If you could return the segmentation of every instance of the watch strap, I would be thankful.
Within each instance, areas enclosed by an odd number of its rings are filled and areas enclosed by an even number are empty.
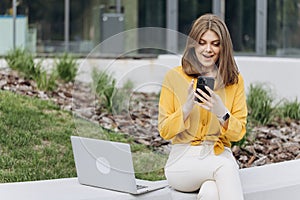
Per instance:
[[[222,123],[223,123],[230,118],[230,114],[231,113],[227,112],[223,115],[224,116],[218,117],[218,120]]]

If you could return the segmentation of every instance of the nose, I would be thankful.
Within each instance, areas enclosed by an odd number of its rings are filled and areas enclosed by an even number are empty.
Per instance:
[[[212,51],[210,43],[209,45],[208,43],[205,47],[205,51],[207,52],[211,52]]]

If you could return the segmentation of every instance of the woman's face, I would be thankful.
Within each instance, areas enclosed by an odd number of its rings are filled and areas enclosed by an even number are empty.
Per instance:
[[[198,59],[201,64],[205,67],[210,67],[215,66],[215,64],[217,61],[219,57],[220,49],[220,40],[218,36],[214,31],[208,30],[202,36],[199,42],[199,46],[198,44],[195,48],[195,52]]]

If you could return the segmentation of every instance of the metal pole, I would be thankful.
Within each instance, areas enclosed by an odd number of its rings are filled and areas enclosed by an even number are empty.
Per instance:
[[[121,0],[116,0],[116,13],[121,13]]]
[[[267,37],[267,0],[256,0],[256,53],[259,55],[266,55]]]
[[[178,0],[167,0],[167,27],[166,42],[167,50],[173,53],[177,53],[178,51],[178,36],[177,32],[178,30]]]
[[[65,36],[64,34],[65,44],[65,51],[68,52],[69,50],[69,18],[70,10],[69,12],[70,8],[70,3],[69,1],[71,0],[65,0],[65,24],[64,22],[65,26],[64,30]]]
[[[225,18],[225,1],[223,0],[213,0],[212,7],[213,7],[212,10],[214,14],[218,16],[222,19],[224,20]]]
[[[13,50],[15,50],[16,46],[16,19],[17,11],[16,7],[17,9],[17,4],[16,0],[13,0]]]

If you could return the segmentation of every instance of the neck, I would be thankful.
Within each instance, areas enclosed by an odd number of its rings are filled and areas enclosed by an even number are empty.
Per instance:
[[[211,67],[209,68],[200,74],[203,76],[216,77],[217,73],[217,68],[215,67]]]

